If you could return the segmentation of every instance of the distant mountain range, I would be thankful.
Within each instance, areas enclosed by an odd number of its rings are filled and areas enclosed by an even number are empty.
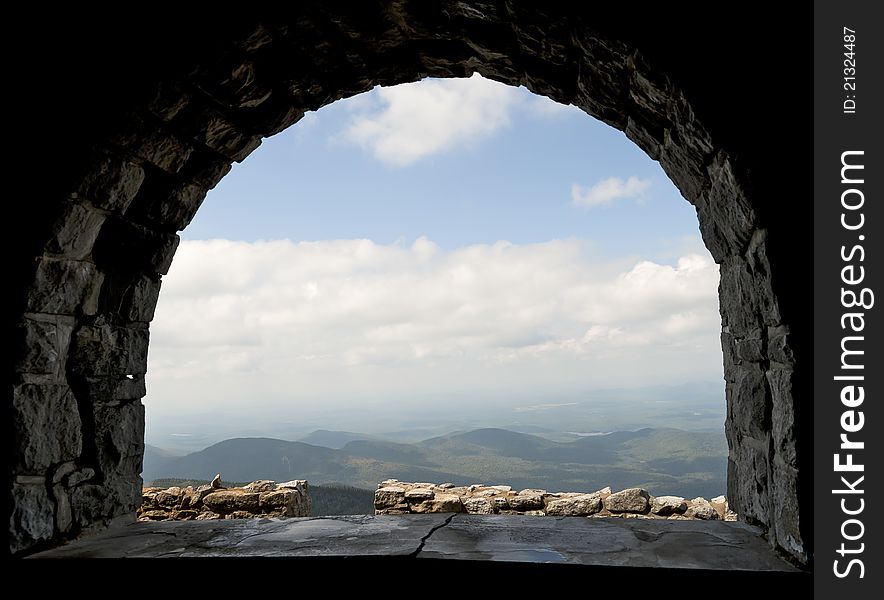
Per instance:
[[[571,441],[557,441],[545,437],[503,429],[485,428],[445,435],[410,444],[392,442],[357,433],[317,430],[298,442],[266,438],[231,438],[185,456],[175,456],[153,446],[146,446],[143,477],[146,482],[169,477],[210,479],[220,471],[223,480],[234,481],[307,479],[313,484],[338,484],[373,490],[382,479],[395,478],[405,481],[504,484],[519,488],[534,487],[557,491],[591,491],[609,485],[616,490],[636,486],[647,488],[652,494],[713,497],[725,493],[727,449],[724,437],[719,433],[653,428],[579,437]]]

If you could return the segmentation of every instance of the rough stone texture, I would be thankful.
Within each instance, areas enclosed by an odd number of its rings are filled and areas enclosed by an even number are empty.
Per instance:
[[[23,473],[44,473],[51,465],[79,457],[82,447],[81,422],[75,398],[70,389],[64,385],[46,385],[27,384],[14,387],[13,394],[13,426],[22,433],[15,450],[17,470]]]
[[[709,502],[702,498],[695,498],[685,513],[685,516],[705,520],[713,520],[720,519],[721,517],[716,509]]]
[[[100,377],[139,375],[146,373],[147,361],[147,349],[149,337],[147,330],[112,326],[112,325],[81,327],[74,335],[71,352],[75,367],[85,376]]]
[[[602,500],[600,494],[581,494],[565,498],[550,500],[545,507],[545,514],[553,516],[586,516],[600,512],[602,508]]]
[[[636,513],[643,514],[648,512],[649,508],[649,501],[650,497],[647,491],[640,488],[630,488],[614,493],[604,499],[604,505],[607,510],[614,513]]]
[[[539,489],[524,489],[518,492],[512,490],[511,486],[474,484],[467,486],[456,486],[452,484],[412,483],[391,479],[380,483],[375,493],[375,515],[390,515],[442,513],[496,514],[514,516],[549,516],[610,517],[664,519],[722,519],[735,520],[737,516],[729,507],[724,495],[713,499],[713,504],[703,498],[686,501],[683,497],[667,496],[654,497],[641,488],[631,488],[612,494],[610,486],[592,493],[564,492],[550,492]],[[708,511],[716,512],[714,517]]]
[[[25,549],[39,542],[47,540],[53,536],[55,527],[54,518],[55,507],[49,497],[44,485],[21,485],[14,483],[12,489],[14,509],[9,522],[9,530],[13,544],[12,548],[13,552]]]
[[[38,265],[28,300],[28,310],[35,313],[40,313],[74,315],[77,311],[89,315],[96,313],[99,293],[103,275],[93,263],[80,260],[55,259],[46,257],[41,259]]]
[[[663,516],[667,516],[673,514],[683,514],[687,509],[687,505],[683,497],[673,496],[658,496],[651,499],[650,505],[650,509],[653,514]]]
[[[347,562],[363,557],[393,556],[398,560],[389,566],[413,572],[419,566],[413,562],[401,562],[404,557],[444,559],[442,575],[450,577],[457,567],[450,560],[500,561],[526,563],[551,562],[578,565],[624,566],[735,571],[735,583],[744,585],[751,572],[798,573],[796,568],[779,558],[762,538],[759,529],[742,523],[629,519],[540,519],[491,515],[426,515],[380,516],[359,515],[317,518],[141,522],[95,535],[52,550],[36,554],[31,559],[60,558],[241,557],[347,557]],[[579,570],[580,581],[594,581],[593,574]],[[370,562],[370,573],[376,575],[381,562]],[[566,571],[555,570],[556,577],[561,577]]]
[[[279,483],[268,480],[259,480],[238,488],[215,488],[207,484],[196,487],[144,488],[137,516],[139,521],[202,520],[261,518],[271,517],[288,518],[309,516],[312,509],[312,502],[307,481],[301,480]]]
[[[303,113],[380,84],[391,85],[428,77],[463,77],[476,73],[572,104],[622,131],[659,163],[697,210],[701,232],[721,271],[720,299],[728,410],[726,429],[730,448],[728,497],[741,517],[768,529],[770,542],[803,563],[810,560],[811,497],[808,491],[812,422],[794,400],[810,398],[811,309],[807,301],[813,266],[805,259],[812,236],[795,219],[806,203],[783,172],[770,131],[796,148],[811,143],[802,110],[774,111],[756,89],[801,89],[800,74],[767,69],[768,51],[746,42],[773,29],[794,36],[799,29],[773,15],[739,11],[724,19],[690,23],[689,14],[664,7],[616,15],[616,8],[564,3],[442,0],[438,3],[369,3],[358,9],[314,1],[299,3],[286,16],[262,24],[232,13],[213,27],[198,27],[166,15],[146,15],[122,28],[104,26],[99,19],[48,26],[39,37],[57,63],[50,73],[29,79],[28,105],[15,113],[31,130],[18,154],[28,158],[17,178],[41,183],[38,191],[12,206],[9,222],[21,224],[26,243],[15,246],[10,262],[10,323],[56,315],[73,333],[71,352],[64,352],[64,331],[38,327],[17,336],[11,359],[14,386],[41,377],[67,378],[83,415],[123,395],[140,397],[141,382],[119,385],[124,376],[145,373],[148,330],[161,275],[167,271],[179,239],[172,231],[188,223],[206,191],[265,137],[297,121]],[[81,424],[84,447],[97,449],[80,459],[99,475],[95,482],[68,488],[74,522],[69,536],[134,511],[139,495],[137,460],[123,461],[116,476],[105,479],[101,465],[121,440],[94,439],[88,418]],[[24,551],[36,540],[26,529],[13,530],[12,547]],[[696,53],[694,31],[709,31],[704,52]],[[34,432],[12,431],[12,440],[51,438]],[[11,516],[26,510],[12,492]],[[139,422],[129,419],[130,438],[140,438]],[[45,139],[54,139],[51,156],[46,157]],[[64,538],[59,529],[50,536],[56,544]],[[77,90],[60,100],[57,90]],[[120,293],[139,281],[132,294]]]
[[[104,213],[86,205],[73,201],[63,204],[62,209],[53,226],[53,234],[47,245],[47,251],[65,258],[77,260],[84,258],[91,252],[95,240],[106,217]]]
[[[15,333],[15,339],[17,343],[19,360],[17,367],[20,371],[32,375],[50,375],[53,381],[62,381],[64,377],[64,368],[68,349],[73,328],[73,319],[68,320],[54,316],[41,316],[41,319],[26,318],[21,321]]]

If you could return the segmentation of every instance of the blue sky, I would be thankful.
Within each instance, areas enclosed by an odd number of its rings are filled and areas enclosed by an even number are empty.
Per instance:
[[[370,150],[348,141],[346,131],[360,117],[371,115],[384,106],[378,93],[337,103],[310,114],[292,129],[267,140],[214,189],[194,221],[182,234],[183,239],[222,238],[240,240],[276,239],[309,240],[367,238],[386,244],[426,236],[444,249],[503,240],[521,244],[573,237],[591,239],[605,255],[633,254],[671,259],[686,237],[696,239],[698,232],[694,208],[682,198],[660,167],[620,132],[574,108],[557,105],[522,88],[504,88],[513,91],[506,120],[490,132],[468,133],[448,146],[403,165],[381,160]],[[572,202],[572,185],[591,186],[608,177],[637,177],[650,185],[643,195],[589,210]]]
[[[596,388],[721,380],[720,323],[717,300],[718,269],[701,243],[695,213],[656,164],[619,132],[571,107],[475,76],[469,79],[427,81],[376,90],[326,107],[265,142],[212,190],[183,238],[163,287],[151,331],[147,407],[152,419],[242,404],[243,398],[270,410],[296,402],[300,411],[328,412],[450,394],[474,403],[512,391],[531,401],[550,401]]]

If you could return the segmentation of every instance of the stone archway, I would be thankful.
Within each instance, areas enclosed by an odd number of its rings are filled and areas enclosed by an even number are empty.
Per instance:
[[[20,303],[9,314],[15,338],[9,422],[13,456],[9,482],[11,552],[29,551],[129,517],[140,500],[144,421],[143,398],[150,325],[163,276],[169,269],[181,231],[190,221],[208,190],[266,138],[294,124],[307,111],[372,88],[432,77],[465,77],[475,73],[571,104],[621,130],[661,166],[697,211],[704,241],[721,269],[720,299],[727,399],[728,497],[741,517],[768,529],[771,544],[805,564],[812,554],[809,503],[808,417],[795,401],[810,388],[802,382],[809,368],[808,316],[795,285],[804,271],[792,266],[798,251],[777,197],[786,191],[770,163],[771,150],[757,138],[761,108],[748,103],[738,115],[719,74],[705,80],[690,68],[694,56],[682,54],[647,23],[630,29],[613,17],[574,8],[544,11],[542,2],[386,2],[339,10],[326,3],[308,3],[295,13],[266,20],[230,19],[210,28],[184,23],[154,30],[158,23],[141,24],[131,39],[117,31],[109,48],[92,47],[98,57],[112,48],[117,58],[89,66],[83,102],[74,102],[65,115],[81,119],[64,145],[68,160],[38,202],[22,214],[25,241],[18,250],[14,279]],[[114,87],[115,68],[128,57],[134,63]],[[156,30],[165,32],[166,50],[157,50]],[[749,75],[725,59],[737,78]],[[724,29],[720,48],[734,41]]]

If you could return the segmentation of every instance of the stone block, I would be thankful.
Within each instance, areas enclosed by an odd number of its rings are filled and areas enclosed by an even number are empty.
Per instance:
[[[39,258],[34,280],[28,292],[27,311],[35,313],[74,315],[80,313],[88,315],[95,314],[103,276],[92,262],[46,258]]]
[[[761,362],[766,359],[764,351],[764,340],[761,339],[761,332],[758,330],[751,333],[748,337],[737,340],[737,356],[741,361],[750,362]]]
[[[736,381],[732,384],[727,384],[726,389],[728,412],[731,418],[730,426],[734,427],[745,434],[758,439],[764,438],[770,432],[770,398],[767,386],[767,380],[759,364],[747,363],[738,367]]]
[[[136,376],[146,373],[149,334],[147,330],[114,326],[105,324],[81,327],[75,333],[72,340],[71,354],[75,370],[80,374],[91,378]]]
[[[152,202],[146,216],[152,221],[179,231],[184,229],[192,220],[207,194],[207,188],[196,184],[188,184],[177,186]]]
[[[493,514],[495,511],[493,502],[487,498],[472,498],[463,501],[463,504],[465,512],[471,514]]]
[[[62,319],[50,317],[49,321],[25,318],[19,324],[15,332],[15,354],[18,358],[16,365],[16,371],[23,373],[50,375],[57,381],[63,381],[65,372],[65,364],[73,328],[73,321],[68,322]]]
[[[721,262],[726,256],[742,254],[757,224],[757,216],[742,184],[738,179],[736,174],[738,170],[734,167],[732,158],[725,151],[719,151],[708,167],[710,187],[697,204],[701,233],[705,244],[717,262]]]
[[[69,387],[65,385],[39,384],[24,384],[13,387],[12,416],[13,428],[17,443],[15,447],[15,466],[17,471],[23,473],[43,473],[53,464],[76,459],[80,455],[82,448],[81,422],[77,402]]]
[[[85,377],[85,384],[89,397],[93,402],[104,403],[115,401],[142,399],[146,394],[145,378],[143,374],[130,375],[132,376],[121,375],[101,377]]]
[[[56,507],[56,529],[61,533],[67,533],[71,528],[73,521],[71,506],[67,489],[61,485],[55,485],[53,488],[53,495]]]
[[[604,508],[613,513],[633,513],[644,514],[648,512],[650,508],[650,496],[648,492],[641,488],[630,488],[614,493],[604,499]]]
[[[96,262],[102,269],[124,273],[148,273],[167,274],[180,240],[176,234],[155,230],[117,218],[112,218],[107,220],[97,240],[93,254]]]
[[[721,263],[719,291],[720,309],[724,324],[735,338],[744,338],[760,328],[762,324],[760,294],[757,287],[765,282],[759,281],[743,257],[729,256]]]
[[[202,77],[197,84],[202,91],[221,104],[229,108],[248,108],[253,109],[265,103],[270,97],[273,89],[260,83],[257,76],[257,68],[255,62],[249,59],[239,59],[221,67],[219,72],[211,72]]]
[[[787,367],[793,366],[795,361],[793,351],[791,347],[788,326],[781,326],[768,327],[768,351],[770,360]]]
[[[744,519],[752,523],[770,525],[770,498],[768,484],[770,469],[770,461],[767,451],[768,445],[766,439],[758,440],[740,435],[738,443],[731,447],[728,463],[728,484],[727,497],[731,507]]]
[[[674,514],[683,514],[688,508],[684,498],[676,496],[659,496],[651,498],[650,507],[651,513],[662,516],[668,516]]]
[[[89,256],[96,238],[105,219],[105,214],[75,201],[67,201],[62,206],[58,217],[53,223],[50,238],[46,248],[49,253],[60,255],[64,258],[75,260],[79,260]]]
[[[119,214],[124,214],[138,191],[145,178],[144,169],[139,165],[127,160],[113,156],[107,155],[100,159],[92,162],[91,169],[84,178],[77,194],[85,198],[95,206]]]
[[[508,502],[511,509],[519,511],[538,510],[543,508],[544,506],[542,493],[526,493],[524,490],[517,495],[508,498]]]
[[[597,494],[581,494],[572,497],[559,499],[548,502],[545,508],[545,514],[553,516],[587,516],[599,512],[602,508],[602,498]]]
[[[778,545],[800,559],[807,561],[807,553],[802,535],[801,518],[802,514],[797,499],[799,498],[798,487],[799,471],[775,457],[772,466],[771,489],[772,502],[776,509],[773,513],[772,531]],[[812,515],[812,511],[808,510],[804,515]]]
[[[204,497],[203,504],[214,512],[222,514],[231,513],[235,511],[245,511],[251,513],[255,513],[259,511],[260,495],[258,493],[232,489],[230,490],[222,490],[211,493]]]
[[[113,144],[127,150],[140,158],[169,173],[177,173],[182,169],[193,151],[191,144],[179,138],[155,124],[146,122],[139,117],[134,115],[128,120],[126,129],[117,133],[112,140]]]
[[[234,161],[242,161],[261,144],[261,137],[244,131],[217,112],[207,110],[197,118],[195,128],[192,134],[194,138],[220,154]]]
[[[723,373],[725,381],[730,382],[735,382],[738,371],[737,367],[740,361],[736,349],[736,339],[728,332],[722,332],[720,337],[723,356]]]
[[[794,373],[791,369],[772,369],[765,372],[770,387],[772,408],[771,413],[771,429],[775,455],[787,465],[793,468],[797,467],[797,461],[795,431],[794,398],[792,391]]]
[[[153,318],[161,287],[161,280],[159,275],[153,274],[142,275],[124,274],[113,274],[106,277],[102,291],[101,302],[102,314],[113,313],[130,322],[149,323]]]
[[[684,514],[689,518],[704,520],[720,520],[720,516],[716,509],[712,506],[710,502],[703,498],[694,498],[691,502]]]
[[[753,233],[748,245],[745,255],[747,263],[755,281],[756,303],[764,326],[775,327],[780,325],[782,321],[778,300],[772,286],[772,274],[767,248],[767,241],[768,233],[767,229],[756,229]]]
[[[404,487],[396,486],[385,486],[375,491],[374,506],[380,509],[392,507],[404,501],[406,489]]]
[[[53,502],[50,498],[45,485],[21,485],[12,483],[12,502],[10,519],[9,524],[10,550],[13,554],[25,550],[37,543],[51,539],[54,533],[55,521],[55,507]]]
[[[127,480],[138,477],[141,472],[144,447],[144,407],[139,399],[119,404],[99,404],[94,406],[95,439],[98,462],[105,479],[112,477]]]

